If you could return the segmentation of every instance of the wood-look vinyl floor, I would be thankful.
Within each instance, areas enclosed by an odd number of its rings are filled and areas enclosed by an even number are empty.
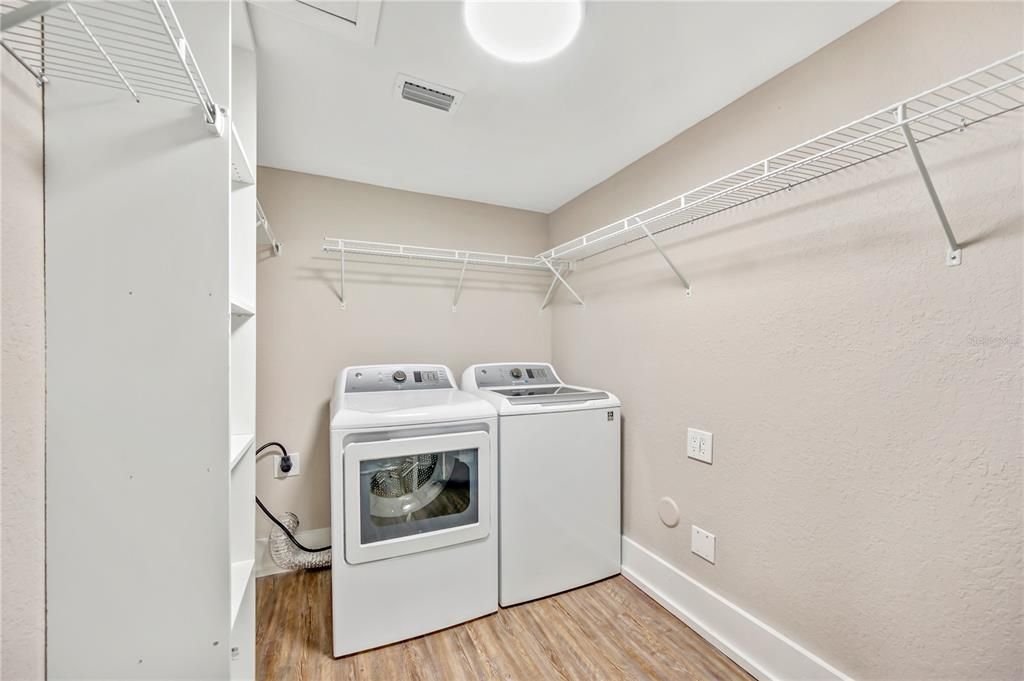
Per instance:
[[[501,610],[495,614],[418,638],[337,659],[332,657],[330,590],[330,570],[263,577],[257,580],[256,664],[258,681],[326,680],[379,681],[579,681],[643,680],[688,681],[709,679],[751,681],[751,677],[694,632],[621,576],[540,600]]]

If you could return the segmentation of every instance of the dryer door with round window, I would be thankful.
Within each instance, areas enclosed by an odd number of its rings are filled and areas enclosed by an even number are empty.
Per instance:
[[[485,538],[490,530],[491,440],[486,432],[478,431],[366,442],[351,443],[344,447],[345,558],[348,563],[354,564],[404,555]]]

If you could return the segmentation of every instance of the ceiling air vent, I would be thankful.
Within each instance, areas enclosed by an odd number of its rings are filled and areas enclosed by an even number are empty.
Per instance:
[[[395,84],[395,94],[401,99],[450,113],[456,110],[462,99],[462,93],[451,88],[401,74],[399,74]]]

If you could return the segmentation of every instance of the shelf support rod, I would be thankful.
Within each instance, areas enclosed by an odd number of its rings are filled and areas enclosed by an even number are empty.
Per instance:
[[[551,263],[548,259],[541,256],[537,256],[548,268],[553,274],[556,280],[562,284],[573,296],[575,298],[579,305],[584,305],[584,301],[566,281],[561,274]],[[553,280],[552,286],[544,303],[545,305],[553,292],[555,283]]]
[[[102,46],[71,4],[67,2],[66,7],[89,38],[120,80],[129,91],[137,103],[141,101],[140,97]]]
[[[668,265],[684,287],[685,295],[692,296],[691,286],[648,229],[642,221],[639,225],[649,240]]]
[[[9,54],[24,68],[35,78],[37,86],[42,86],[48,82],[48,80],[45,75],[40,72],[38,72],[30,65],[26,62],[11,48],[4,41],[0,40],[0,45]]]
[[[344,289],[345,277],[345,247],[344,242],[340,242],[340,278],[339,295],[342,309],[346,309],[345,293]]]
[[[271,245],[272,252],[275,257],[281,255],[282,245],[276,238],[269,223],[269,221],[258,199],[256,200],[257,223],[257,227],[262,228]]]
[[[204,78],[196,65],[194,74],[188,63],[190,58],[195,61],[187,41],[183,38],[178,40],[172,30],[167,17],[157,0],[151,0],[153,7],[161,21],[167,36],[198,100],[204,111],[204,118],[213,133],[218,137],[223,135],[225,130],[224,116],[220,108],[211,100],[204,97],[203,92],[209,93]],[[172,7],[168,2],[167,7],[171,17],[180,32],[180,24]]]
[[[909,150],[918,169],[930,198],[944,231],[949,247],[946,260],[947,266],[956,266],[962,264],[962,249],[953,232],[928,170],[921,155],[912,130],[906,120],[906,104],[900,104],[895,111],[896,119],[903,133]]]
[[[541,311],[546,308],[550,301],[556,286],[559,280],[553,277],[545,296],[540,307]],[[558,269],[562,270],[562,266],[560,264]]]
[[[456,311],[462,288],[465,274],[469,259],[468,252],[465,258],[464,258],[458,283],[455,292],[452,305],[452,312]]]

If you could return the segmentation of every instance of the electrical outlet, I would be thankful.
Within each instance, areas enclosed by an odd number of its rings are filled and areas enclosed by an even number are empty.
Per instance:
[[[695,554],[713,564],[715,563],[716,536],[696,526],[691,526],[691,551]]]
[[[273,458],[274,464],[274,477],[278,479],[297,476],[300,474],[300,455],[297,453],[289,453],[289,457],[293,466],[290,471],[286,473],[282,472],[280,467],[281,455],[275,454]]]
[[[713,462],[713,438],[712,433],[705,431],[689,428],[687,431],[687,457],[710,464]]]

